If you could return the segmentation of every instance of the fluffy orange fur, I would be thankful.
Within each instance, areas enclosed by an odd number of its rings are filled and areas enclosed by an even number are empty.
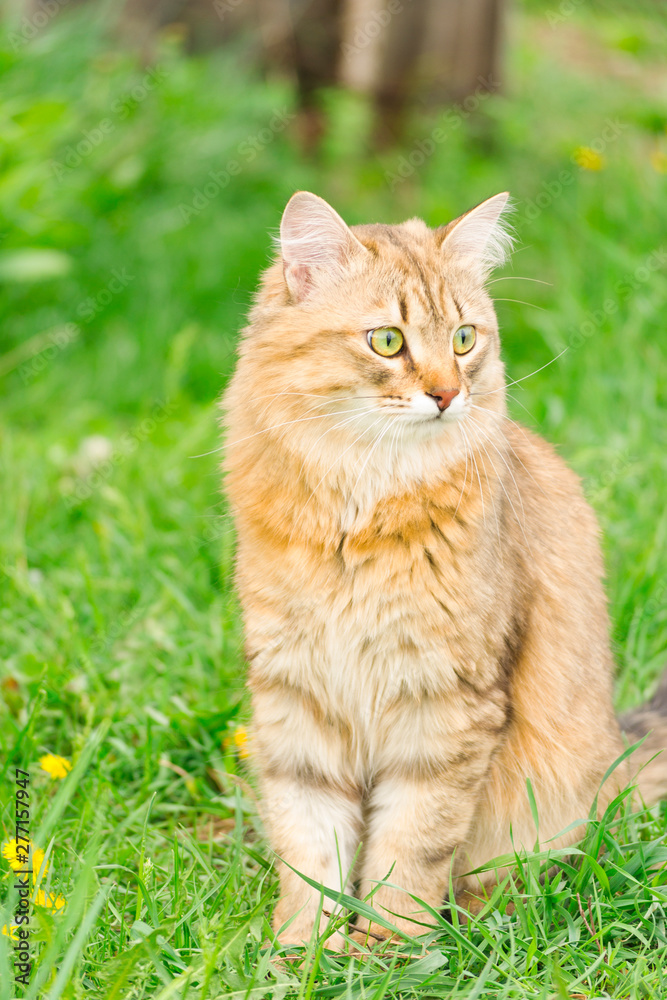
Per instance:
[[[398,226],[348,226],[323,200],[302,191],[289,202],[282,221],[280,257],[266,272],[241,341],[238,367],[226,395],[226,483],[238,530],[237,583],[242,604],[253,711],[253,752],[261,783],[265,819],[278,864],[282,892],[273,921],[283,943],[308,941],[318,914],[319,895],[292,868],[331,888],[367,893],[391,871],[390,882],[374,893],[373,904],[404,932],[419,933],[431,918],[413,896],[438,909],[453,883],[463,899],[480,892],[480,878],[464,874],[514,847],[533,847],[537,835],[525,786],[530,779],[539,810],[541,840],[550,840],[588,813],[606,771],[626,746],[612,707],[612,659],[597,524],[576,478],[550,446],[506,417],[504,369],[494,308],[484,282],[509,245],[502,218],[507,196],[496,196],[444,228],[432,230],[417,218]],[[666,742],[663,715],[658,705],[626,725],[637,734],[659,730],[641,749],[634,770]],[[667,767],[659,758],[641,772],[640,787],[649,800],[667,792]],[[388,328],[403,346],[389,357],[378,354],[368,333]],[[617,769],[599,793],[601,809],[632,774],[627,763]],[[473,346],[464,353],[454,351],[454,334],[472,327]],[[570,828],[554,844],[572,844],[578,831]],[[380,925],[360,930],[387,934]],[[340,933],[329,944],[343,947]]]

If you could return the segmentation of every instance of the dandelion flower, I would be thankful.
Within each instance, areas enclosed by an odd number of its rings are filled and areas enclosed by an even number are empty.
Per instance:
[[[51,777],[61,779],[66,777],[67,773],[71,770],[72,766],[70,762],[65,758],[58,755],[48,754],[43,756],[39,759],[39,763],[42,770],[46,771]]]
[[[248,734],[245,727],[238,727],[233,734],[233,740],[239,756],[240,758],[245,759],[250,756]]]
[[[28,846],[24,843],[18,843],[15,838],[2,845],[2,855],[9,864],[11,868],[15,873],[27,867],[33,868],[33,881],[45,876],[48,870],[48,864],[45,860],[45,852],[30,840]]]
[[[65,898],[61,895],[51,892],[48,893],[41,889],[38,889],[33,896],[33,901],[36,905],[47,909],[56,910],[61,910],[65,905]]]
[[[650,161],[653,168],[656,172],[663,174],[667,174],[667,153],[655,148],[650,155]]]
[[[12,872],[18,873],[28,868],[32,868],[32,879],[33,887],[37,886],[39,882],[46,874],[48,870],[48,863],[45,858],[45,852],[31,841],[28,846],[17,843],[16,838],[2,844],[2,855],[9,864]],[[40,888],[35,888],[32,899],[35,904],[44,908],[59,911],[65,906],[65,898],[58,894],[46,891]],[[14,928],[5,927],[1,931],[12,938]]]
[[[4,924],[1,930],[2,934],[14,940],[19,940],[18,936],[15,932],[19,929],[17,925],[11,925]]]
[[[245,727],[239,726],[232,732],[223,738],[222,745],[228,751],[236,752],[239,757],[244,759],[250,757],[249,740],[248,732]]]
[[[581,146],[576,148],[573,154],[573,159],[576,164],[584,170],[593,171],[599,171],[604,168],[605,162],[602,156],[590,147]]]

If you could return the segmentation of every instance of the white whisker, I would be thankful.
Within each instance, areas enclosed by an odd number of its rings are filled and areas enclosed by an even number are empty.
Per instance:
[[[496,477],[507,499],[516,519],[517,523],[521,530],[527,545],[528,549],[532,552],[525,530],[523,523],[519,517],[515,507],[504,483],[498,472],[494,463],[485,446],[484,441],[479,441],[480,446],[486,455],[496,475]],[[475,426],[476,431],[479,433],[481,429],[479,425],[474,420],[474,418],[470,417],[470,423]],[[519,492],[518,497],[524,507]],[[499,456],[502,453],[498,452]]]
[[[263,434],[276,429],[293,425],[299,423],[328,417],[352,412],[356,415],[362,415],[373,411],[377,407],[370,407],[365,410],[343,411],[337,411],[333,414],[326,413],[313,416],[303,417],[283,422],[270,426],[252,434],[234,441],[236,445],[252,439]],[[206,453],[189,457],[193,458],[199,458],[207,456],[223,450],[227,444],[223,445]]]
[[[525,510],[519,488],[510,465],[507,460],[494,441],[490,433],[471,416],[470,420],[478,429],[483,435],[484,439],[497,453],[505,465],[513,481],[517,491],[517,495],[521,508],[523,518],[525,523]],[[507,444],[507,440],[503,434],[503,438]]]
[[[524,300],[520,300],[512,298],[508,298],[504,297],[502,298],[494,297],[494,302],[510,302],[514,303],[521,304],[535,308],[541,311],[547,311],[545,308],[534,303],[528,302]]]
[[[396,461],[398,461],[399,453],[399,448],[401,447],[403,434],[407,425],[404,420],[399,421],[397,426],[396,445]]]
[[[547,497],[546,493],[539,482],[537,482],[530,471],[526,466],[517,453],[504,431],[499,427],[498,429],[507,445],[516,459],[537,487],[538,487],[545,497]],[[491,411],[473,404],[471,408],[485,414],[493,415],[513,424],[513,426],[522,429],[519,425],[504,414],[496,414],[495,411]]]
[[[498,389],[493,390],[486,392],[473,392],[469,395],[481,395],[485,396],[497,393],[497,392],[504,391],[512,385],[516,385],[524,381],[543,370],[555,362],[569,350],[568,346],[556,356],[549,361],[544,365],[527,375],[517,380],[511,381]]]
[[[482,505],[483,521],[486,527],[485,507],[483,493],[479,471],[476,460],[473,448],[471,446],[471,456],[472,462],[476,472],[479,486],[480,490],[480,497]],[[465,430],[463,433],[465,434]]]
[[[371,446],[366,458],[362,466],[358,476],[351,491],[351,495],[354,496],[355,491],[364,470],[373,452],[388,430],[401,418],[397,415],[393,419],[389,421],[387,425],[379,434]]]
[[[499,281],[514,280],[522,280],[542,284],[553,288],[553,283],[542,280],[529,277],[514,275],[508,275],[504,276],[498,277],[487,282],[487,284],[492,284]]]
[[[326,429],[322,433],[311,446],[304,457],[299,473],[300,477],[304,472],[307,461],[313,451],[320,443],[327,434],[334,430],[340,429],[350,424],[353,424],[359,417],[378,410],[375,406],[366,410],[360,411],[355,411],[351,416],[347,416],[344,420],[336,422]],[[366,433],[369,428],[366,428],[359,437],[354,440],[359,440]],[[375,421],[370,426],[375,426]]]
[[[468,443],[466,434],[461,425],[460,428],[463,438],[464,446],[465,464],[464,479],[463,483],[457,504],[451,519],[455,519],[463,497],[467,480],[468,468]]]
[[[383,419],[384,414],[379,414],[376,420],[371,423],[369,427],[365,428],[351,443],[341,454],[339,454],[331,465],[326,471],[312,491],[301,512],[302,513],[305,511],[306,507],[317,491],[319,487],[324,481],[335,466],[347,452]],[[352,419],[348,418],[344,423],[350,423]],[[324,435],[317,439],[316,445],[321,440]],[[306,459],[312,450],[312,447],[307,454]],[[305,458],[302,467],[302,472],[305,464]]]
[[[515,395],[508,392],[506,395],[512,402],[521,407],[524,411],[531,419],[534,423],[538,423],[537,419],[531,412]],[[506,420],[511,418],[505,417]]]
[[[482,466],[492,502],[492,509],[494,514],[494,518],[496,526],[496,533],[498,541],[498,549],[501,565],[504,570],[503,547],[501,537],[497,506],[494,494],[490,485],[486,465],[482,460]]]
[[[334,461],[315,486],[299,513],[298,517],[294,519],[294,526],[289,534],[288,544],[291,544],[296,524],[300,520],[309,504],[314,497],[317,491],[334,467],[349,450],[370,430],[382,419],[383,415],[381,413],[376,420],[371,424],[369,428],[365,428],[351,443]]]
[[[297,395],[303,397],[310,397],[327,399],[326,395],[321,394],[307,393],[286,388],[280,392],[262,396],[262,401],[273,400],[289,395]],[[261,412],[260,419],[264,417],[269,408],[267,404]]]

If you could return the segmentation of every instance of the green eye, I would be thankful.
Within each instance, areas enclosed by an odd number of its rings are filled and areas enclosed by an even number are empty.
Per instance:
[[[462,355],[467,353],[474,347],[476,340],[476,332],[474,326],[461,326],[455,333],[453,339],[453,346],[455,354]]]
[[[379,328],[368,332],[367,336],[369,345],[374,352],[384,357],[390,357],[399,353],[404,344],[404,340],[402,332],[396,328]]]

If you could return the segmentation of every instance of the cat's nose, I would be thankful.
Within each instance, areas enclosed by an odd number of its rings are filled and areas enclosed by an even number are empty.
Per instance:
[[[456,388],[452,389],[438,387],[425,394],[428,395],[435,399],[439,410],[443,411],[448,408],[453,399],[458,395],[460,390]]]

